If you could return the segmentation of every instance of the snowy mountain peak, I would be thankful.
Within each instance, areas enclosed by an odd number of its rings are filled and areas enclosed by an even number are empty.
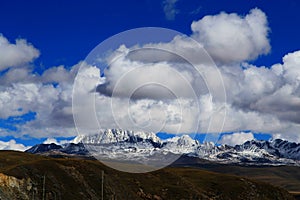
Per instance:
[[[277,139],[270,141],[263,141],[253,140],[245,142],[244,144],[232,146],[226,145],[215,145],[214,143],[208,142],[202,144],[197,140],[192,139],[189,135],[178,136],[163,140],[156,136],[156,134],[151,132],[136,131],[132,131],[117,129],[105,129],[107,130],[102,130],[97,134],[85,136],[79,135],[72,141],[79,144],[76,144],[60,146],[50,145],[37,145],[31,148],[28,152],[35,153],[41,153],[55,149],[64,153],[77,154],[87,154],[88,151],[96,149],[94,153],[102,154],[102,157],[113,158],[139,159],[146,160],[153,155],[166,155],[171,154],[180,155],[185,154],[189,156],[198,157],[209,160],[224,163],[272,164],[295,164],[300,165],[300,144]]]
[[[161,142],[160,138],[155,135],[157,134],[150,132],[137,131],[133,131],[118,129],[103,129],[105,130],[100,130],[100,132],[96,134],[84,136],[85,135],[80,135],[75,138],[74,141],[78,142],[82,142],[88,144],[110,144],[126,142],[132,142],[132,143],[144,141],[151,141],[151,142],[160,144]]]
[[[197,140],[192,139],[190,136],[186,135],[181,135],[183,136],[176,136],[165,140],[165,142],[177,143],[177,145],[182,146],[195,146],[199,145],[199,141]]]

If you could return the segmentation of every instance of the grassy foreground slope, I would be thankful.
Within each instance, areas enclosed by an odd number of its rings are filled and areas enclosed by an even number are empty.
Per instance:
[[[216,166],[209,169],[207,168],[200,168],[203,170],[209,170],[215,172],[224,174],[224,173],[233,175],[242,176],[257,180],[262,182],[266,182],[284,188],[289,191],[300,192],[300,167],[294,166],[260,166],[262,167],[256,166],[242,166],[222,165],[218,165],[220,166],[214,165]]]
[[[294,199],[286,190],[278,188],[266,183],[258,182],[237,176],[220,174],[199,169],[172,167],[149,173],[141,174],[133,174],[120,172],[107,167],[95,160],[87,160],[72,158],[52,158],[20,152],[6,151],[0,151],[0,199],[42,199],[43,194],[46,199],[65,199],[63,200],[101,199],[101,174],[104,170],[104,189],[103,191],[104,199],[118,199],[122,200],[147,199],[175,199],[218,199],[222,200],[231,199],[270,199],[275,200]]]
[[[256,180],[260,182],[265,182],[285,189],[295,194],[300,194],[300,166],[266,166],[248,165],[224,164],[220,164],[196,158],[183,157],[172,166],[180,167],[183,166],[193,168],[197,168],[202,170],[214,172],[224,174],[240,176],[246,177],[252,180]]]

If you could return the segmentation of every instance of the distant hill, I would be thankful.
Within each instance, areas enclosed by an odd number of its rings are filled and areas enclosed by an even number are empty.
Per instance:
[[[103,165],[99,161],[68,157],[64,158],[52,158],[28,153],[9,151],[0,151],[0,199],[41,199],[44,193],[45,200],[56,199],[70,200],[95,199],[101,199],[102,189],[101,190],[102,176],[102,172],[104,172],[103,193],[105,199],[118,199],[122,200],[149,199],[157,200],[164,199],[218,199],[222,200],[231,199],[257,199],[284,200],[293,198],[286,190],[264,183],[237,176],[220,174],[195,168],[171,167],[145,174],[139,174],[125,173],[114,170]]]

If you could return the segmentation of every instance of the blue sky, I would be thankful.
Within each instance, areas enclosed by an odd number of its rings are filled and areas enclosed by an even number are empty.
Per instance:
[[[42,70],[51,66],[64,64],[70,66],[85,58],[92,48],[102,41],[115,34],[130,29],[149,26],[170,28],[181,32],[187,34],[191,33],[190,25],[192,21],[197,20],[206,15],[213,15],[223,11],[230,13],[233,12],[243,15],[247,14],[250,9],[257,7],[264,11],[267,15],[271,31],[270,38],[272,46],[272,52],[268,55],[262,57],[255,62],[261,65],[269,65],[280,62],[283,56],[287,53],[298,49],[300,30],[300,25],[298,13],[300,5],[300,2],[296,0],[279,1],[245,0],[230,0],[226,1],[210,0],[195,0],[179,1],[175,4],[175,8],[178,12],[173,20],[166,19],[163,9],[163,2],[158,0],[124,1],[100,1],[96,0],[82,1],[47,1],[43,2],[35,0],[27,1],[1,1],[0,16],[1,33],[11,40],[15,40],[15,38],[25,38],[33,44],[41,51],[41,55],[37,62],[38,71]]]
[[[247,62],[257,66],[265,66],[269,67],[276,63],[282,63],[283,56],[299,49],[300,22],[299,17],[300,2],[296,0],[280,0],[276,1],[266,0],[229,0],[225,1],[213,0],[188,0],[166,1],[151,0],[105,1],[94,0],[82,1],[68,1],[64,0],[42,1],[33,0],[29,1],[1,1],[0,12],[0,33],[12,43],[17,39],[24,38],[41,52],[29,65],[33,70],[31,75],[37,73],[41,75],[47,70],[63,64],[65,70],[69,70],[81,60],[84,60],[88,53],[98,44],[109,37],[125,30],[142,27],[162,27],[172,29],[188,35],[192,35],[191,24],[207,15],[216,15],[222,12],[235,13],[241,16],[247,15],[251,9],[258,8],[266,14],[270,31],[269,38],[271,49],[267,55],[259,55],[257,59]],[[34,121],[36,117],[40,117],[38,112],[29,108],[23,109],[20,104],[20,108],[15,108],[16,114],[0,118],[0,127],[11,134],[4,133],[1,140],[5,141],[16,139],[18,143],[22,143],[29,146],[44,140],[49,136],[31,135],[28,130],[21,134],[13,133],[17,132],[18,128],[27,122]],[[262,139],[269,139],[269,135],[254,134],[255,138]],[[0,78],[7,72],[8,68],[0,72]],[[60,135],[53,135],[60,140],[65,139]],[[59,87],[63,88],[64,82]],[[73,138],[68,135],[67,139]],[[58,123],[53,120],[53,124]],[[236,130],[243,131],[248,129]]]

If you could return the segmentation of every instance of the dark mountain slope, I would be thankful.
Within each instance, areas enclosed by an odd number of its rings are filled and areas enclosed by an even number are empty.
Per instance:
[[[128,199],[132,200],[137,199],[220,199],[224,200],[229,199],[293,199],[285,190],[277,188],[268,184],[249,180],[241,177],[216,173],[197,169],[187,168],[168,168],[153,172],[144,174],[138,174],[122,173],[107,167],[95,160],[88,160],[73,158],[53,158],[19,152],[7,151],[0,151],[0,195],[1,199],[42,199],[43,191],[43,183],[45,179],[45,188],[44,193],[47,200],[54,199],[74,200],[91,199],[101,199],[101,175],[104,170],[104,199],[119,199],[123,200]]]

